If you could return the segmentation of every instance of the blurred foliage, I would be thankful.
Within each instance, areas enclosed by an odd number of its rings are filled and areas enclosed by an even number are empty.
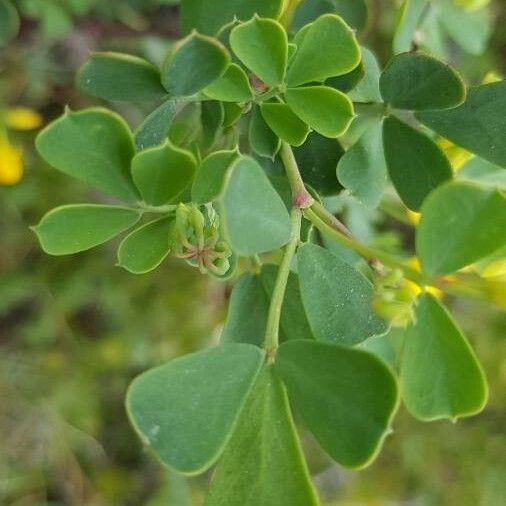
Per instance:
[[[21,0],[12,2],[21,14],[20,34],[0,51],[0,132],[23,156],[24,178],[17,184],[0,188],[0,504],[16,506],[160,506],[191,506],[200,504],[207,476],[185,480],[164,470],[143,451],[127,420],[122,401],[127,385],[136,374],[173,357],[198,349],[217,338],[224,313],[228,287],[179,264],[168,262],[153,274],[135,276],[109,266],[115,245],[70,257],[45,257],[29,229],[49,207],[61,204],[102,198],[42,164],[33,150],[34,131],[7,128],[6,111],[19,106],[39,111],[46,122],[60,113],[66,102],[76,109],[92,102],[76,93],[73,73],[93,49],[115,49],[138,54],[156,63],[178,31],[176,0]],[[491,399],[484,413],[459,423],[457,428],[445,422],[419,424],[402,411],[395,421],[396,437],[389,438],[381,456],[373,466],[361,472],[342,471],[316,450],[314,442],[306,438],[310,467],[323,498],[331,505],[436,505],[491,506],[506,504],[506,397],[506,314],[472,300],[460,299],[449,301],[461,326],[467,332],[486,370],[491,387]],[[366,211],[354,201],[345,198],[338,201],[348,225],[357,236],[395,252],[413,243],[408,219],[379,222],[377,214]],[[481,82],[491,67],[504,76],[506,64],[505,4],[500,0],[492,4],[496,26],[489,49],[481,55],[469,55],[448,41],[449,58],[471,84]],[[383,63],[389,58],[395,14],[394,0],[370,1],[371,12],[363,41],[377,50]],[[136,107],[122,105],[117,110],[135,125],[145,113]],[[381,338],[369,344],[388,359],[393,355]]]

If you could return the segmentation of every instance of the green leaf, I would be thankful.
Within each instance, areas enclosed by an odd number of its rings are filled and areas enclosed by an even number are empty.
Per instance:
[[[248,136],[250,146],[254,152],[261,156],[273,159],[279,150],[281,142],[279,138],[268,125],[264,119],[259,107],[254,104],[249,125]]]
[[[164,145],[147,149],[137,154],[132,161],[132,173],[133,179],[145,202],[154,206],[158,206],[179,201],[183,192],[187,189],[193,178],[197,163],[191,152],[175,147],[167,140]]]
[[[467,181],[471,181],[479,184],[496,188],[506,192],[506,171],[500,167],[485,160],[479,157],[472,157],[469,161],[464,164],[457,174],[459,179]]]
[[[443,185],[428,197],[421,210],[422,216],[416,235],[416,248],[424,272],[431,275],[453,272],[491,254],[506,244],[506,198],[503,192],[493,189],[480,187],[473,184],[461,182],[454,182]]]
[[[242,102],[250,100],[252,97],[252,93],[246,73],[238,65],[231,63],[225,73],[219,78],[205,88],[203,89],[203,93],[209,97],[218,100],[226,102]]]
[[[36,138],[36,148],[45,161],[60,171],[91,185],[102,191],[109,193],[127,202],[138,201],[138,194],[133,184],[130,173],[130,163],[134,153],[134,148],[131,134],[127,125],[120,116],[103,108],[92,108],[77,112],[66,109],[64,115],[46,127]]]
[[[383,149],[382,132],[382,121],[378,120],[366,130],[355,144],[349,148],[340,160],[337,166],[337,176],[341,184],[350,191],[350,193],[366,206],[373,209],[379,205],[385,188],[387,184],[387,172]]]
[[[282,505],[299,506],[318,506],[318,501],[310,480],[309,474],[296,433],[284,387],[272,366],[264,366],[251,392],[233,435],[217,467],[204,506],[278,506]]]
[[[87,250],[107,241],[134,225],[140,218],[140,211],[123,207],[89,204],[61,206],[48,212],[42,219],[38,225],[31,228],[36,234],[44,251],[51,255],[67,255]]]
[[[190,474],[202,473],[212,465],[221,454],[234,428],[246,398],[262,365],[263,353],[256,347],[245,344],[231,344],[212,348],[178,358],[144,373],[137,377],[129,387],[126,400],[127,409],[131,422],[144,443],[150,447],[162,462],[180,472]]]
[[[285,76],[288,54],[288,42],[285,30],[279,23],[271,19],[255,17],[250,20],[235,27],[230,33],[230,43],[234,52],[241,62],[266,84],[273,86],[281,84]]]
[[[307,140],[301,147],[294,149],[294,154],[301,174],[304,181],[317,191],[320,195],[325,196],[335,195],[342,189],[336,177],[335,170],[338,162],[344,151],[339,142],[335,139],[329,139],[313,131],[308,137]]]
[[[317,340],[330,341],[350,346],[363,341],[371,336],[386,333],[387,325],[375,314],[370,306],[370,302],[373,294],[373,288],[369,281],[361,274],[334,254],[324,248],[308,243],[299,248],[297,258],[302,299],[313,334]]]
[[[157,100],[165,96],[166,92],[161,83],[159,70],[153,65],[145,60],[136,56],[111,52],[99,52],[92,54],[80,69],[77,78],[78,85],[81,90],[93,96],[114,101],[132,101]]]
[[[20,20],[17,11],[9,0],[0,0],[0,47],[5,45],[13,38],[17,35],[19,28]]]
[[[348,92],[354,88],[363,78],[365,74],[365,70],[364,66],[361,61],[358,66],[350,72],[346,74],[340,76],[332,77],[325,81],[325,85],[336,89],[344,93]]]
[[[263,118],[267,124],[280,139],[294,146],[299,146],[304,143],[309,133],[309,128],[292,110],[288,105],[280,103],[262,103],[260,106],[261,113]]]
[[[286,244],[290,238],[290,218],[283,202],[256,161],[248,157],[241,157],[233,166],[220,202],[222,225],[231,247],[237,254],[247,256],[274,250]]]
[[[176,102],[172,100],[167,100],[150,113],[139,126],[135,132],[135,141],[136,147],[139,151],[148,148],[161,144],[167,140],[169,131],[172,121],[176,115]]]
[[[353,105],[345,94],[335,89],[324,86],[313,86],[301,88],[291,88],[286,91],[286,99],[288,104],[298,117],[319,133],[324,136],[332,138],[343,134],[349,126],[354,116]]]
[[[183,31],[185,34],[194,29],[202,33],[213,35],[217,33],[220,28],[232,21],[236,18],[242,20],[250,19],[255,14],[270,18],[277,18],[281,12],[283,5],[283,0],[215,0],[211,2],[208,0],[184,0],[181,4],[181,12]]]
[[[360,30],[364,29],[367,23],[368,13],[368,8],[365,0],[331,0],[335,7],[335,12],[349,25],[356,30]]]
[[[202,102],[200,107],[201,111],[201,124],[202,128],[201,135],[201,144],[204,151],[212,150],[213,146],[219,137],[224,119],[224,111],[222,102],[212,100],[214,101],[206,101]]]
[[[161,73],[162,77],[162,84],[169,93],[175,96],[186,96],[195,94],[223,75],[229,66],[230,57],[225,47],[215,39],[197,33],[193,33],[187,37],[171,47],[162,67]]]
[[[466,92],[464,82],[457,72],[448,65],[430,56],[418,53],[403,53],[395,56],[391,59],[381,75],[380,84],[381,93],[384,100],[394,108],[412,110],[429,110],[446,109],[455,107],[464,101]]]
[[[450,110],[416,113],[416,118],[434,131],[458,145],[470,151],[495,164],[506,167],[506,144],[504,140],[504,133],[506,129],[506,80],[494,83],[473,87],[468,90],[466,101],[458,107]]]
[[[438,19],[450,37],[461,47],[470,54],[476,55],[480,55],[486,50],[489,38],[492,32],[493,23],[491,21],[489,13],[487,9],[482,9],[471,11],[454,5],[450,2],[442,2],[438,6],[439,14]]]
[[[135,274],[141,274],[146,273],[158,267],[168,254],[170,249],[169,240],[169,233],[173,223],[173,219],[169,217],[165,217],[160,219],[152,221],[146,224],[130,233],[121,243],[118,250],[118,265]]]
[[[247,105],[243,106],[239,104],[234,103],[230,103],[224,102],[223,104],[224,114],[223,127],[227,128],[236,124],[241,117],[244,110],[249,106]]]
[[[264,341],[269,307],[278,270],[276,266],[267,264],[263,266],[261,272],[256,275],[244,273],[234,286],[231,295],[227,318],[221,337],[221,342],[243,342],[262,346]],[[290,271],[282,307],[280,323],[280,337],[281,341],[296,339],[308,339],[313,336],[303,307],[297,274]]]
[[[450,163],[441,149],[432,139],[391,115],[383,121],[383,137],[384,153],[389,174],[395,189],[406,206],[413,210],[418,211],[429,193],[442,183],[452,178],[452,169]]]
[[[193,183],[191,195],[193,203],[204,204],[216,200],[221,194],[224,188],[226,175],[233,163],[238,159],[239,155],[237,151],[228,151],[217,151],[211,154],[203,160],[197,172]]]
[[[363,46],[361,47],[362,61],[364,69],[364,76],[350,92],[348,95],[349,99],[355,102],[382,102],[379,86],[379,82],[381,71],[376,57],[373,52]]]
[[[430,0],[404,0],[404,1],[398,12],[398,17],[393,42],[393,49],[394,53],[401,53],[412,49],[412,43],[414,36],[424,12],[427,8]]]
[[[281,345],[277,353],[275,365],[287,387],[290,400],[306,426],[313,434],[324,450],[335,460],[346,467],[361,468],[370,463],[378,453],[385,438],[391,430],[390,426],[398,404],[398,389],[396,380],[385,364],[370,353],[333,344],[307,341],[294,341]]]
[[[295,40],[297,51],[290,64],[287,74],[287,83],[292,87],[316,81],[322,81],[330,77],[346,74],[355,68],[360,63],[360,50],[353,31],[340,17],[330,14],[325,14],[312,23],[307,29],[303,28],[304,34]]]
[[[400,382],[403,401],[412,415],[421,420],[428,421],[444,418],[455,420],[460,417],[473,415],[482,410],[486,402],[488,394],[485,376],[471,347],[456,325],[447,311],[432,295],[425,293],[419,297],[416,305],[415,322],[406,332],[401,362]]]

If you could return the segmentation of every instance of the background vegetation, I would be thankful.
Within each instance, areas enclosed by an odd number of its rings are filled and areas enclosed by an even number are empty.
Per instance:
[[[115,245],[69,257],[49,257],[43,254],[28,226],[37,222],[46,210],[64,203],[90,200],[90,190],[44,165],[33,150],[34,130],[8,132],[10,144],[22,147],[24,175],[16,185],[0,185],[0,505],[25,506],[62,505],[119,506],[197,506],[208,476],[186,480],[166,472],[143,451],[127,420],[123,405],[125,388],[136,374],[171,358],[203,347],[219,335],[229,288],[180,263],[167,262],[152,274],[137,276],[110,267]],[[396,418],[395,433],[374,465],[361,472],[349,472],[329,463],[307,436],[309,463],[322,497],[331,505],[435,505],[488,506],[506,504],[506,353],[504,300],[501,308],[461,298],[449,301],[460,324],[469,337],[486,370],[491,389],[491,400],[483,413],[453,426],[447,422],[417,423],[404,411]],[[174,0],[21,0],[14,3],[23,15],[18,37],[0,49],[0,116],[7,117],[7,111],[18,105],[38,111],[44,124],[60,114],[65,103],[75,109],[98,103],[79,94],[74,85],[74,73],[92,49],[122,50],[159,62],[170,39],[178,36],[178,9]],[[500,76],[506,72],[506,5],[500,0],[491,6],[493,31],[487,51],[472,55],[447,42],[447,57],[471,84],[481,83],[487,69],[494,68]],[[346,223],[359,237],[398,252],[412,243],[412,230],[405,215],[398,220],[369,213],[348,198],[339,201]],[[371,9],[367,28],[360,39],[378,52],[383,64],[389,57],[397,4],[394,0],[369,1]],[[143,117],[143,110],[124,104],[117,109],[134,125]]]

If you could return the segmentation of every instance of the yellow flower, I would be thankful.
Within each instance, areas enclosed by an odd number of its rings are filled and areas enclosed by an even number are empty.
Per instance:
[[[29,108],[19,107],[6,109],[4,119],[7,127],[14,130],[21,130],[21,131],[37,129],[42,125],[42,118],[38,112]]]
[[[21,178],[23,173],[22,152],[18,147],[14,146],[4,137],[0,137],[0,185],[15,185]]]
[[[416,283],[410,280],[406,279],[404,281],[404,285],[406,289],[416,296],[422,292],[422,288]],[[420,263],[417,257],[412,257],[405,261],[405,264],[410,267],[417,271],[421,271]],[[438,299],[442,299],[443,295],[441,290],[433,286],[428,285],[425,288],[426,291],[431,294]]]

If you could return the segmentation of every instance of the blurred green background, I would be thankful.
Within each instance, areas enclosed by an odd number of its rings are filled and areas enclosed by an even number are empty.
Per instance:
[[[28,227],[36,223],[47,210],[59,204],[103,200],[102,196],[44,165],[32,147],[36,131],[8,131],[9,143],[22,149],[24,175],[16,185],[0,185],[0,505],[19,506],[159,506],[199,506],[210,475],[187,480],[167,472],[145,452],[128,423],[123,404],[126,387],[136,374],[171,358],[201,348],[216,340],[224,317],[230,287],[203,276],[181,262],[168,261],[151,274],[136,277],[114,266],[114,244],[70,257],[46,257]],[[491,391],[490,402],[483,413],[454,425],[447,422],[417,423],[402,408],[382,454],[372,466],[360,472],[348,472],[330,463],[309,438],[304,438],[313,478],[326,505],[424,505],[498,506],[506,503],[506,340],[506,314],[500,309],[473,300],[451,299],[449,303],[486,369]],[[155,62],[160,60],[170,39],[178,36],[178,8],[174,0],[22,0],[13,2],[22,14],[19,36],[0,49],[0,112],[19,105],[39,112],[44,124],[60,114],[65,103],[76,109],[98,103],[75,90],[74,73],[92,49],[113,49],[139,54]],[[487,51],[472,56],[448,41],[447,56],[471,84],[480,82],[490,68],[504,76],[506,64],[506,2],[499,0],[492,6],[491,24],[494,28]],[[389,57],[397,3],[393,0],[370,1],[369,25],[360,38],[377,52],[383,64]],[[409,244],[410,228],[351,206],[347,212],[348,225],[382,244]],[[140,106],[113,105],[134,126],[146,113]]]

